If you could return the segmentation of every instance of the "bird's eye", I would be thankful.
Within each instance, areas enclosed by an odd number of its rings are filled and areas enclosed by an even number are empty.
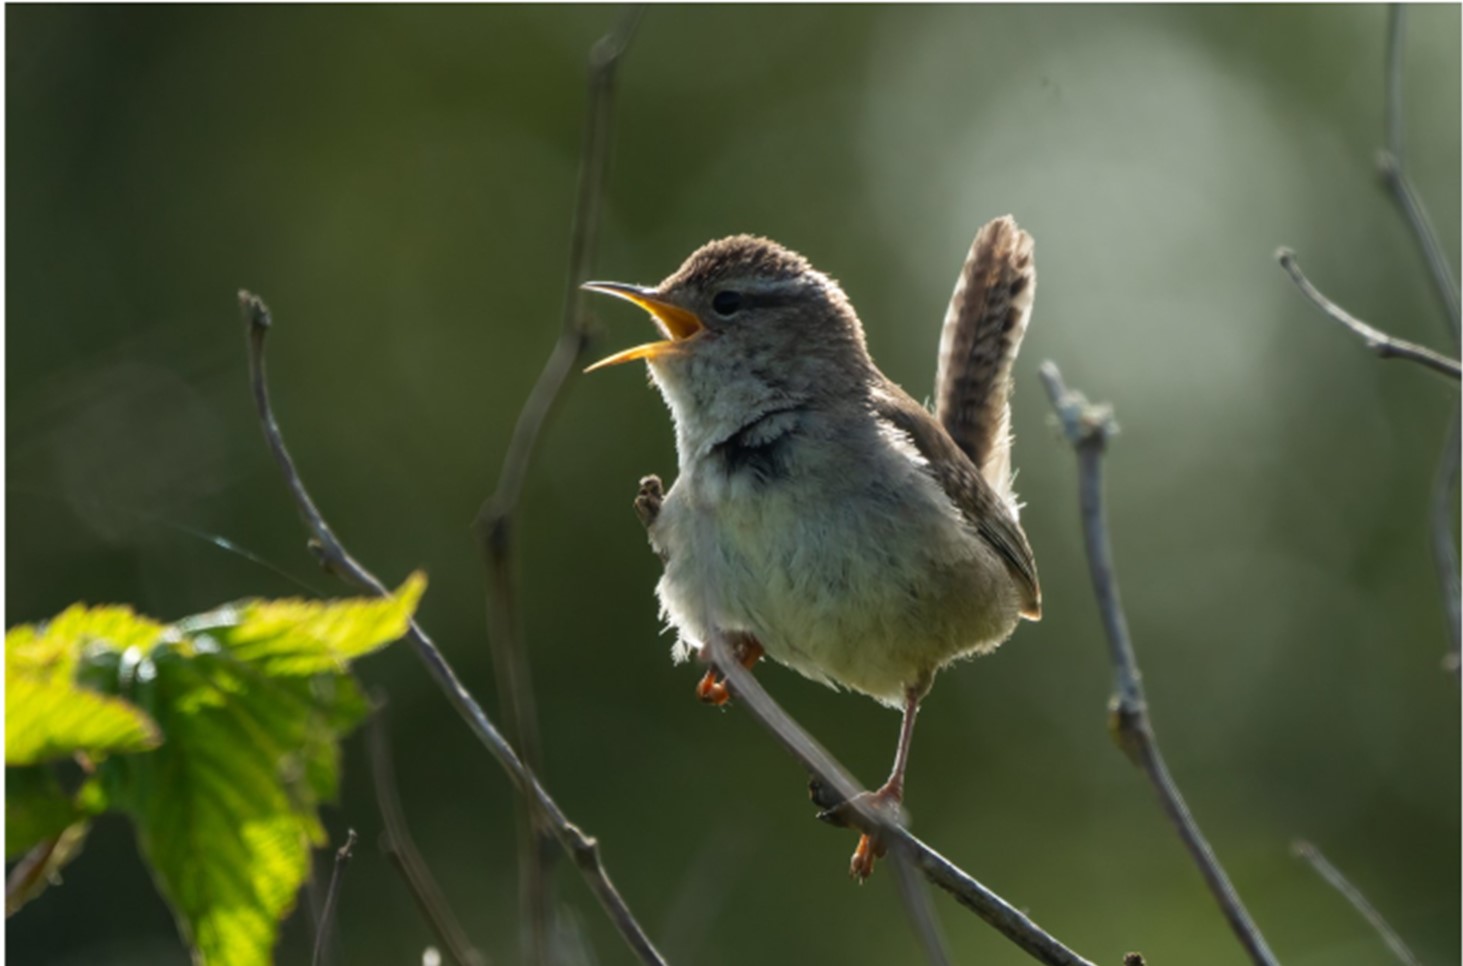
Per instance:
[[[741,307],[742,297],[738,291],[724,290],[715,295],[712,301],[712,307],[717,314],[724,317],[732,315]]]

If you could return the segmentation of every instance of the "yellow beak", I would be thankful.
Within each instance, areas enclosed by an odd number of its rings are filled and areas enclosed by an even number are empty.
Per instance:
[[[692,312],[657,298],[654,290],[626,284],[609,282],[587,282],[582,285],[583,289],[625,299],[647,310],[668,339],[644,344],[616,353],[589,366],[583,371],[587,372],[639,359],[652,359],[671,350],[679,343],[699,333],[704,327],[697,316]]]

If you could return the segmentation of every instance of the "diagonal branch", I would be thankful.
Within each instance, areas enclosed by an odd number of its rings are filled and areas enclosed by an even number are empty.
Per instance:
[[[1234,932],[1253,962],[1262,966],[1277,966],[1277,961],[1244,906],[1188,808],[1162,757],[1149,715],[1141,677],[1118,592],[1117,579],[1108,538],[1102,492],[1101,462],[1109,437],[1117,431],[1110,407],[1091,405],[1078,391],[1068,391],[1056,366],[1048,360],[1039,372],[1068,442],[1072,445],[1078,457],[1080,506],[1089,567],[1108,642],[1115,680],[1110,722],[1121,748],[1145,771],[1182,842],[1189,851]]]
[[[471,943],[457,919],[415,843],[403,811],[390,752],[384,699],[377,695],[372,701],[376,706],[368,725],[368,743],[372,778],[384,828],[381,845],[408,886],[419,909],[427,920],[450,959],[457,966],[486,966],[486,959]]]
[[[1404,169],[1403,104],[1403,46],[1406,9],[1400,4],[1392,4],[1389,10],[1389,27],[1386,72],[1386,146],[1378,155],[1378,168],[1394,199],[1408,223],[1428,266],[1435,290],[1443,306],[1455,347],[1460,343],[1460,312],[1458,284],[1425,208]]]
[[[1400,358],[1415,362],[1455,380],[1460,380],[1460,362],[1425,347],[1392,336],[1355,317],[1325,296],[1308,280],[1299,267],[1292,250],[1283,247],[1276,251],[1276,258],[1303,295],[1330,317],[1345,326],[1362,339],[1364,346],[1381,358]]]
[[[1420,962],[1406,944],[1362,893],[1312,844],[1302,839],[1292,843],[1292,853],[1308,862],[1317,873],[1333,888],[1342,895],[1375,930],[1398,960],[1407,966],[1420,966]]]
[[[589,887],[621,935],[643,964],[661,964],[665,962],[610,880],[601,860],[598,843],[574,825],[534,776],[465,687],[428,634],[413,619],[406,637],[449,703],[507,773],[517,791],[537,804],[562,848],[573,858]],[[388,587],[346,551],[311,498],[284,443],[270,403],[265,369],[264,346],[272,321],[264,301],[247,292],[239,292],[240,305],[248,329],[251,386],[262,430],[310,537],[310,546],[323,567],[347,582],[381,596],[389,594]]]
[[[1094,966],[1036,925],[1031,919],[907,831],[896,819],[858,797],[863,790],[843,766],[777,704],[748,669],[732,656],[729,644],[715,635],[708,642],[711,663],[725,678],[729,688],[742,706],[821,784],[849,806],[850,823],[885,842],[897,860],[906,860],[930,882],[944,890],[1036,960],[1054,966]],[[922,941],[929,943],[925,928],[916,920]]]
[[[538,439],[570,375],[577,370],[590,336],[590,319],[580,284],[586,279],[597,236],[608,165],[615,72],[639,21],[639,7],[630,7],[614,30],[596,42],[589,56],[588,99],[560,335],[518,417],[494,493],[481,505],[472,526],[485,568],[488,631],[501,707],[511,710],[511,732],[529,769],[542,774],[542,756],[531,671],[523,641],[517,591],[516,559],[512,526]],[[519,862],[524,920],[525,961],[543,964],[547,955],[552,898],[547,865],[549,854],[542,846],[544,820],[528,798],[528,817],[520,821]]]

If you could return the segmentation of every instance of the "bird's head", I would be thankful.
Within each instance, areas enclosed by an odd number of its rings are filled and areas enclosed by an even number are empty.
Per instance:
[[[621,351],[589,367],[589,371],[643,358],[671,408],[681,431],[688,420],[703,424],[712,436],[717,428],[736,428],[763,411],[789,402],[804,403],[855,392],[867,383],[870,363],[859,319],[838,284],[798,254],[762,237],[739,235],[708,243],[693,253],[676,272],[653,288],[609,282],[586,282],[585,289],[623,298],[648,310],[665,339]]]

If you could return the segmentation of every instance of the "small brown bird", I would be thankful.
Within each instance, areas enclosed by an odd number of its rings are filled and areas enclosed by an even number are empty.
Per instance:
[[[901,803],[914,720],[937,671],[959,658],[990,652],[1010,636],[1020,618],[1039,620],[1042,605],[1035,562],[1022,528],[1012,482],[1009,400],[1013,366],[1030,314],[1035,283],[1031,238],[1008,216],[991,221],[978,233],[960,275],[943,325],[932,414],[879,371],[867,352],[862,324],[839,285],[800,256],[767,239],[741,235],[706,244],[655,288],[595,281],[584,287],[629,300],[649,311],[665,338],[612,355],[590,369],[643,359],[673,414],[680,475],[667,493],[654,476],[643,481],[637,508],[665,568],[657,590],[664,614],[679,632],[673,655],[684,661],[716,633],[727,636],[749,668],[764,654],[814,680],[859,691],[904,712],[890,779],[873,796],[879,802]],[[851,874],[861,882],[872,870],[877,846],[864,835],[851,861]],[[703,701],[725,702],[726,686],[709,671],[697,689]]]

